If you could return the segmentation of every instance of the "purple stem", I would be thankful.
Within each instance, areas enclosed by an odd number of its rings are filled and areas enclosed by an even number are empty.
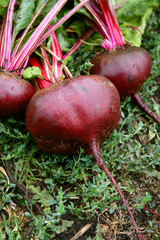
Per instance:
[[[125,26],[131,28],[138,31],[140,34],[142,38],[143,33],[142,32],[138,27],[130,26]]]
[[[11,57],[11,60],[14,59],[14,58],[16,55],[21,44],[30,28],[40,13],[48,1],[49,0],[46,0],[37,12],[36,12],[31,21],[27,27],[24,31],[19,40],[15,48],[14,49],[13,53]],[[12,40],[13,42],[13,39]]]
[[[96,25],[97,25],[96,30],[101,34],[104,39],[104,41],[102,45],[102,47],[108,51],[109,50],[113,50],[115,46],[119,47],[124,45],[124,39],[119,27],[119,25],[117,17],[111,1],[109,0],[95,0],[95,1],[99,7],[99,9],[97,8],[93,2],[92,0],[89,6],[89,4],[85,4],[85,7],[87,10],[91,15],[94,20]],[[93,27],[93,25],[90,21],[92,20],[88,20],[91,24]],[[102,11],[103,15],[101,15],[100,10]],[[98,12],[99,10],[99,14]]]
[[[109,35],[108,34],[108,30],[107,32],[106,26],[103,21],[103,20],[99,14],[98,15],[97,11],[95,11],[93,7],[87,3],[85,4],[84,5],[87,10],[93,17],[95,21],[97,26],[100,30],[100,32],[103,32],[103,37],[109,39],[110,39]],[[80,1],[82,0],[78,0]]]
[[[61,62],[60,62],[63,58],[63,56],[62,51],[60,46],[55,32],[52,32],[51,35],[51,51],[57,56],[56,58],[53,54],[52,57],[52,64],[54,71],[54,73],[57,78],[57,79],[61,77],[63,78],[62,70],[61,66]],[[58,60],[57,58],[58,56]]]
[[[148,115],[152,118],[160,125],[160,118],[153,112],[152,111],[142,99],[139,93],[136,93],[131,96],[132,98],[140,108],[146,112],[147,114]]]
[[[2,57],[3,55],[3,62],[2,66],[4,69],[10,64],[11,50],[11,41],[12,31],[12,27],[13,15],[14,7],[16,0],[11,0],[8,7],[6,15],[5,24],[3,39],[4,43],[3,44]]]
[[[3,57],[4,45],[4,33],[6,22],[6,15],[5,15],[2,25],[1,29],[0,38],[0,65],[2,69],[3,60],[5,58]]]
[[[156,211],[153,211],[149,209],[144,206],[143,207],[144,209],[149,212],[159,217],[160,217],[160,213],[159,215]]]
[[[63,17],[55,24],[42,36],[38,44],[40,44],[54,31],[67,20],[76,12],[84,5],[90,0],[81,0],[81,2],[71,10]]]
[[[119,47],[120,46],[124,45],[124,41],[123,36],[120,30],[118,20],[115,12],[111,1],[109,0],[107,2],[104,0],[98,0],[99,4],[104,16],[105,22],[106,25],[108,29],[108,33],[110,37],[112,44]]]
[[[116,43],[114,35],[114,31],[113,31],[114,29],[112,24],[111,24],[112,22],[111,15],[107,13],[109,12],[107,8],[107,4],[105,4],[105,2],[101,0],[98,0],[99,2],[100,7],[103,13],[104,19],[105,19],[105,23],[108,29],[108,33],[110,37],[111,41],[113,44],[114,45],[116,45]]]
[[[103,15],[99,10],[93,1],[94,0],[91,0],[90,3],[90,4],[92,8],[98,15],[103,22],[104,22],[104,16]],[[98,0],[96,1],[97,3],[98,5]]]
[[[59,0],[50,11],[46,16],[35,30],[31,36],[19,52],[11,62],[11,63],[9,66],[8,71],[9,71],[15,68],[19,68],[25,60],[26,57],[30,55],[33,50],[32,47],[35,46],[37,47],[38,42],[41,36],[45,31],[53,19],[65,4],[68,0]]]
[[[84,43],[82,42],[89,38],[90,36],[95,30],[93,28],[89,28],[91,29],[87,30],[87,32],[83,34],[80,38],[72,47],[69,52],[66,53],[63,57],[64,60],[68,58],[68,56],[69,56],[75,53],[79,47]]]
[[[114,9],[115,9],[115,10],[121,7],[121,5],[127,0],[122,0],[118,5],[117,3]]]
[[[60,61],[64,59],[59,58],[53,51],[42,45],[42,49],[43,48],[50,53],[53,57],[59,61]],[[68,76],[69,78],[73,77],[73,76],[70,71],[66,65],[63,66],[64,70]],[[54,76],[57,78],[55,74]]]
[[[40,47],[41,54],[42,56],[41,61],[42,67],[45,73],[49,80],[51,78],[51,74],[52,70],[51,64],[50,64],[48,56],[44,48]]]
[[[94,158],[96,163],[99,167],[101,169],[106,173],[116,188],[125,206],[132,221],[137,235],[138,239],[141,240],[142,236],[139,231],[136,223],[129,207],[126,201],[123,193],[119,187],[116,181],[112,175],[107,168],[102,157],[99,143],[95,140],[97,139],[93,139],[91,143],[89,144],[89,148]]]
[[[63,6],[67,0],[59,0],[56,4],[47,15],[40,24],[35,31],[36,31],[36,35],[35,32],[34,32],[26,43],[11,63],[8,69],[9,70],[19,67],[23,64],[24,59],[32,53],[46,38],[50,36],[50,34],[54,31],[69,18],[80,8],[87,2],[90,0],[84,0],[75,7],[63,17],[47,31],[42,35],[42,26],[45,31],[54,17],[60,10]],[[52,14],[52,18],[51,21],[47,21],[48,17],[51,17]],[[45,29],[44,27],[45,24]],[[35,40],[36,37],[36,42]],[[53,10],[54,8],[54,12]],[[34,34],[34,38],[33,36]]]

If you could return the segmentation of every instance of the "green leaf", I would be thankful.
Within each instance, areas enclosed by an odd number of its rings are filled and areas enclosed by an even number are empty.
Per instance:
[[[77,34],[79,38],[85,31],[84,31],[86,27],[85,21],[81,21],[77,20],[73,22],[68,26],[67,31],[68,32],[73,32]]]
[[[18,33],[23,29],[27,27],[27,26],[30,22],[34,14],[35,10],[35,0],[23,0],[20,6],[20,8],[17,14],[15,24],[14,30],[14,34],[16,37]]]
[[[34,194],[35,194],[33,198],[35,200],[36,200],[42,204],[42,206],[48,206],[52,204],[53,204],[54,200],[54,199],[47,189],[45,189],[41,190],[40,187],[40,186],[35,187],[34,185],[30,185],[29,187]]]
[[[3,7],[4,8],[8,6],[9,0],[1,0],[0,5],[0,7]]]
[[[59,234],[66,231],[67,229],[68,228],[72,226],[74,222],[75,221],[63,220],[62,221],[62,225],[57,227],[59,228],[56,230],[57,235],[58,234]]]
[[[57,0],[48,0],[47,4],[45,6],[41,12],[41,16],[42,14],[44,18],[47,12],[48,13],[51,9],[57,2]],[[38,2],[36,4],[36,13],[38,11],[45,1],[46,0],[38,0]]]
[[[42,76],[41,75],[41,70],[37,67],[30,67],[26,68],[23,72],[23,78],[27,80],[30,80],[36,77]]]
[[[0,222],[0,239],[3,239],[1,240],[6,239],[6,235],[4,229],[4,223],[2,222]]]
[[[0,16],[4,16],[6,11],[6,9],[9,3],[9,0],[1,0],[0,3]]]
[[[36,19],[35,24],[39,24],[43,19],[46,15],[52,8],[57,2],[57,0],[48,0],[47,4],[45,6],[42,10],[38,18]],[[45,1],[43,0],[38,0],[37,4],[36,2],[36,7],[35,11],[37,12],[42,5]],[[51,24],[52,24],[56,23],[57,19],[57,17],[55,17],[52,22]]]
[[[140,46],[142,37],[141,34],[142,33],[143,34],[145,29],[147,20],[150,16],[153,10],[153,7],[158,7],[159,5],[159,0],[152,0],[154,1],[146,0],[142,1],[136,0],[126,0],[124,4],[117,10],[117,15],[122,33],[125,39],[125,41],[130,42],[128,43],[133,44],[136,46]],[[137,28],[141,31],[141,33],[135,29]],[[118,0],[118,3],[122,1]]]

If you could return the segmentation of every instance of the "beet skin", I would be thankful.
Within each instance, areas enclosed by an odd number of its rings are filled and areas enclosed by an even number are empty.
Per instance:
[[[118,90],[121,97],[130,96],[138,92],[141,86],[147,79],[150,73],[151,69],[151,59],[149,53],[144,49],[140,47],[127,47],[124,49],[116,49],[115,51],[107,52],[101,55],[98,55],[91,59],[91,62],[94,66],[90,69],[90,73],[93,74],[98,74],[104,76],[110,80],[116,87]]]
[[[4,116],[7,117],[20,114],[23,113],[26,108],[27,105],[34,93],[35,92],[33,87],[32,84],[26,81],[15,76],[15,75],[8,72],[0,72],[0,116]]]
[[[132,220],[132,221],[139,240],[140,238],[140,234],[133,216],[122,192],[114,178],[107,168],[101,154],[100,146],[109,136],[116,127],[120,118],[120,96],[115,86],[105,77],[97,75],[87,75],[70,78],[59,83],[38,91],[32,98],[28,105],[26,112],[26,124],[27,128],[32,135],[38,147],[45,151],[57,154],[76,154],[80,147],[82,147],[89,153],[93,155],[95,162],[108,176],[116,188]]]
[[[93,140],[96,140],[100,145],[106,139],[116,127],[120,118],[120,99],[119,94],[116,88],[109,80],[102,76],[94,75],[90,76],[87,75],[83,76],[79,76],[68,79],[62,82],[39,91],[34,95],[29,104],[26,111],[26,124],[27,128],[32,135],[39,148],[45,151],[60,154],[75,154],[80,147],[88,148]]]

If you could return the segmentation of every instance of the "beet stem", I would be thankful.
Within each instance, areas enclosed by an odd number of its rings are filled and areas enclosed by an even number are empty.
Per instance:
[[[126,201],[123,193],[119,187],[116,181],[112,175],[107,168],[102,157],[99,143],[95,140],[97,139],[93,139],[91,143],[89,145],[90,150],[94,158],[96,163],[99,167],[101,169],[106,173],[116,188],[125,206],[132,221],[135,228],[136,233],[139,240],[141,240],[142,235],[141,235],[139,231],[136,223],[129,207]]]
[[[17,53],[19,48],[20,48],[20,46],[24,39],[27,33],[36,19],[39,15],[42,10],[48,1],[48,0],[44,2],[40,8],[34,15],[31,21],[26,28],[22,34],[15,48],[11,57],[11,59],[15,59],[13,58],[15,57]],[[15,39],[14,40],[15,42]]]
[[[132,98],[141,109],[143,110],[152,118],[160,125],[160,118],[153,112],[152,111],[142,99],[139,93],[136,93],[131,96]]]
[[[4,26],[4,30],[2,30],[3,34],[2,39],[3,47],[2,51],[3,61],[3,69],[5,69],[8,65],[10,63],[11,47],[11,41],[12,31],[13,17],[13,13],[16,0],[11,0],[8,7],[6,14],[6,18],[5,16],[4,21],[5,26],[3,25]]]
[[[144,206],[143,207],[144,209],[149,212],[159,217],[160,217],[160,214],[157,213],[157,211],[153,211],[149,209]]]
[[[80,38],[72,47],[69,52],[68,52],[63,56],[63,60],[65,60],[69,57],[67,56],[70,56],[76,52],[78,48],[82,45],[85,40],[91,36],[89,35],[93,35],[92,34],[95,30],[95,29],[91,27],[88,31],[83,34]]]

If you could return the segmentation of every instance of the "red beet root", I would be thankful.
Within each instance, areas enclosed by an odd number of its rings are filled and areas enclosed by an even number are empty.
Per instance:
[[[20,114],[25,110],[27,105],[34,93],[34,89],[31,83],[28,82],[15,76],[15,75],[8,72],[0,72],[0,116],[2,116],[9,117],[13,115]]]
[[[128,48],[118,49],[114,51],[103,53],[105,54],[95,56],[90,62],[95,65],[90,69],[90,74],[99,74],[107,78],[115,85],[118,90],[121,97],[122,98],[129,96],[134,100],[139,107],[143,110],[160,125],[160,118],[153,112],[151,110],[145,103],[141,98],[138,92],[143,83],[147,80],[151,70],[151,59],[149,53],[144,49],[140,47],[126,47]]]
[[[80,146],[88,148],[93,140],[96,139],[101,144],[110,134],[117,125],[120,117],[120,104],[119,95],[114,85],[104,77],[100,76],[79,76],[63,81],[63,82],[37,92],[33,97],[27,108],[26,115],[26,121],[27,127],[33,136],[38,146],[43,150],[60,154],[71,154],[77,152]]]
[[[109,136],[116,127],[120,118],[120,98],[117,90],[113,84],[105,77],[96,75],[89,76],[81,76],[75,77],[65,80],[62,82],[41,90],[35,94],[28,105],[26,112],[26,124],[27,128],[32,135],[39,148],[45,151],[61,154],[73,154],[77,153],[78,149],[82,147],[94,156],[96,164],[104,171],[105,171],[115,186],[131,218],[139,240],[141,236],[139,232],[133,216],[125,199],[123,194],[115,180],[105,165],[105,164],[101,155],[100,146]]]
[[[100,34],[104,40],[101,45],[108,53],[94,57],[91,61],[94,65],[89,72],[92,74],[100,74],[106,77],[115,84],[122,98],[126,96],[131,96],[132,99],[136,101],[137,105],[144,111],[160,125],[160,118],[154,113],[153,113],[141,98],[138,92],[141,86],[150,74],[151,68],[151,59],[148,53],[145,49],[136,47],[126,46],[123,35],[120,29],[118,20],[112,1],[106,0],[101,0],[95,1],[93,0],[85,4],[86,9],[90,14],[91,18],[86,18],[95,30],[96,29]]]
[[[98,55],[91,60],[91,63],[95,65],[90,69],[90,73],[93,74],[99,74],[104,76],[108,78],[117,88],[121,97],[130,96],[138,92],[144,81],[146,81],[150,73],[151,69],[151,59],[149,54],[145,49],[138,47],[128,47],[124,49],[118,49],[114,51],[103,53],[105,54],[99,55]]]

